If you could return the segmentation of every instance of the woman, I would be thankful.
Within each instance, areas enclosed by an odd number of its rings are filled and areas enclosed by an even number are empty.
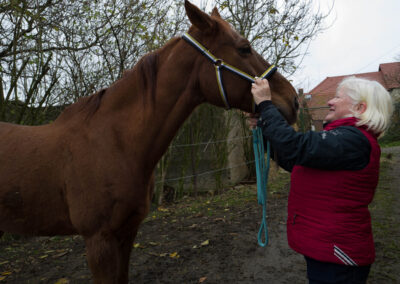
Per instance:
[[[328,102],[329,112],[325,119],[327,123],[322,132],[310,131],[306,133],[295,132],[287,123],[271,101],[271,94],[267,80],[257,79],[252,88],[252,93],[260,115],[258,122],[255,118],[250,119],[250,125],[261,127],[264,137],[269,140],[277,155],[275,159],[281,167],[291,172],[291,186],[288,203],[287,235],[290,247],[305,256],[307,264],[307,273],[310,283],[366,283],[371,264],[374,262],[375,254],[370,215],[368,207],[373,198],[379,176],[380,148],[376,140],[388,128],[393,106],[390,94],[377,82],[351,77],[342,81],[338,87],[336,96]]]

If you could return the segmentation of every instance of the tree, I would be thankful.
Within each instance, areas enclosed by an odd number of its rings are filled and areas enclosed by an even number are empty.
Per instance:
[[[68,3],[62,0],[14,1],[0,1],[0,32],[3,36],[0,40],[0,119],[25,124],[39,124],[50,119],[42,114],[55,105],[60,106],[73,102],[79,97],[89,95],[101,87],[107,86],[122,76],[123,72],[130,67],[145,53],[158,47],[183,27],[182,3],[177,0],[126,1],[122,0],[106,1],[93,1],[79,0]]]
[[[87,51],[69,51],[67,67],[69,75],[63,89],[71,89],[70,93],[75,95],[71,101],[88,94],[101,87],[106,87],[121,77],[125,71],[133,66],[142,55],[163,45],[165,41],[181,30],[183,19],[182,4],[177,5],[174,1],[166,0],[151,0],[131,1],[116,0],[100,2],[92,13],[87,16],[92,23],[96,23],[95,35],[101,39],[99,44]],[[176,17],[170,16],[176,14]]]
[[[0,32],[2,36],[0,43],[0,68],[1,78],[0,91],[3,95],[0,106],[0,119],[12,121],[18,123],[26,123],[31,124],[35,122],[33,107],[39,109],[49,105],[57,96],[52,95],[56,87],[63,79],[62,65],[63,61],[63,52],[70,51],[86,50],[94,46],[99,42],[99,38],[93,34],[83,30],[72,29],[68,11],[74,11],[78,13],[73,17],[83,20],[84,13],[77,11],[76,4],[66,5],[64,1],[28,1],[1,1],[0,6]],[[6,116],[10,111],[10,106],[13,102],[20,107],[11,109],[16,114]]]
[[[221,13],[236,29],[241,34],[251,42],[254,49],[256,50],[271,63],[279,66],[280,70],[289,75],[293,74],[297,69],[297,60],[303,56],[306,51],[304,47],[324,29],[324,23],[331,10],[324,14],[318,10],[314,11],[315,7],[313,1],[301,0],[288,0],[284,1],[272,0],[215,0],[216,5],[220,7]]]

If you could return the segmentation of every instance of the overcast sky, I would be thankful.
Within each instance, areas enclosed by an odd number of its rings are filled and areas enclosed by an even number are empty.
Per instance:
[[[400,57],[400,0],[336,0],[334,10],[331,15],[331,22],[335,19],[331,27],[311,42],[308,52],[302,64],[303,68],[292,78],[296,88],[302,88],[306,91],[310,90],[327,77],[352,74],[378,71],[380,63],[399,61],[396,57]]]
[[[301,64],[302,68],[291,78],[296,89],[303,88],[305,92],[309,91],[327,77],[378,71],[379,64],[396,61],[394,57],[400,57],[400,0],[335,0],[334,8],[327,23],[332,23],[329,29],[320,34],[311,42],[306,56]],[[327,2],[332,3],[332,1],[320,0],[313,0],[325,10]],[[190,2],[200,5],[207,0],[193,0]]]

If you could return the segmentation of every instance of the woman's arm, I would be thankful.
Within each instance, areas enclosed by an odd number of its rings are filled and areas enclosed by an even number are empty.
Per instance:
[[[371,147],[369,142],[362,132],[355,127],[347,126],[339,127],[333,130],[317,132],[311,131],[305,133],[297,132],[288,124],[278,110],[270,100],[259,103],[258,108],[261,116],[258,125],[262,130],[264,137],[270,141],[272,147],[278,155],[275,158],[279,165],[286,170],[291,171],[294,165],[300,165],[315,168],[330,170],[358,170],[363,168],[368,164]]]

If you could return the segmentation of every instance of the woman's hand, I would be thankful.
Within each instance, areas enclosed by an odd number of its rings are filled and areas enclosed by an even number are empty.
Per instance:
[[[248,125],[250,129],[255,129],[257,127],[257,123],[259,118],[259,114],[253,113],[247,113],[245,114],[247,118],[246,122],[247,120],[247,125]]]
[[[258,106],[262,101],[271,100],[271,93],[268,81],[265,79],[256,78],[255,83],[252,83],[251,93],[252,93],[254,101]]]

